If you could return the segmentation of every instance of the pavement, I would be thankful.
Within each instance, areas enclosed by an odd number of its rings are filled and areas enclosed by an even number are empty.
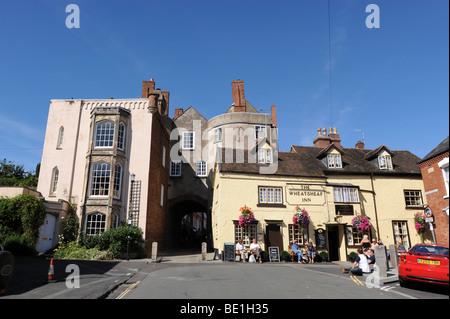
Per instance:
[[[222,265],[227,264],[231,266],[233,262],[214,259],[214,253],[207,253],[204,261],[202,255],[194,252],[178,252],[168,251],[160,255],[156,260],[144,259],[105,261],[61,260],[54,259],[54,282],[48,282],[47,278],[50,265],[50,259],[41,257],[28,257],[16,256],[14,275],[5,293],[0,296],[0,300],[5,299],[104,299],[113,291],[117,290],[121,285],[125,286],[142,279],[154,270],[170,267],[177,267],[177,264],[200,264],[213,266],[215,264]],[[343,275],[339,267],[348,268],[352,267],[350,262],[334,261],[330,263],[319,263],[302,265],[314,271],[325,272],[337,275]],[[396,269],[389,269],[387,277],[379,278],[379,283],[382,285],[389,282],[398,281],[398,274]],[[76,289],[77,280],[82,289]]]

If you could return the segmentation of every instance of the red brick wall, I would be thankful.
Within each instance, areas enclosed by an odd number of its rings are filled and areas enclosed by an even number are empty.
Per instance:
[[[146,225],[145,238],[145,250],[147,255],[151,254],[152,243],[155,241],[158,242],[158,250],[164,250],[166,246],[166,222],[167,200],[168,186],[170,163],[170,145],[169,136],[163,125],[161,117],[158,113],[154,113],[152,119],[151,150],[150,159],[149,180],[149,184]],[[164,185],[164,205],[161,207],[161,185]],[[166,149],[165,162],[165,167],[162,166],[163,152],[163,145]]]
[[[435,221],[434,220],[436,240],[438,244],[449,245],[449,217],[443,209],[449,206],[449,199],[446,197],[447,193],[444,181],[442,170],[438,165],[441,160],[449,157],[449,151],[434,158],[419,164],[424,184],[425,192],[429,194],[426,195],[426,201],[433,213]]]

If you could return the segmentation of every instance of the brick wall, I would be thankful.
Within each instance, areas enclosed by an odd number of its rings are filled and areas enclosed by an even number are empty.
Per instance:
[[[424,184],[424,188],[426,193],[426,201],[432,211],[434,216],[434,220],[436,240],[438,244],[448,245],[449,241],[449,218],[447,214],[443,209],[449,207],[449,201],[444,181],[442,169],[439,167],[438,163],[444,159],[449,157],[449,152],[444,153],[419,164],[421,171]]]

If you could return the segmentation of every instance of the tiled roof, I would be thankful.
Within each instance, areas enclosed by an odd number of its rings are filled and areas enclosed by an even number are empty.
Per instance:
[[[318,157],[319,153],[323,155],[323,148],[304,146],[291,146],[291,152],[278,152],[278,166],[276,172],[272,175],[278,175],[304,177],[320,177],[324,178],[329,175],[349,175],[360,174],[365,175],[370,174],[381,175],[416,175],[420,176],[420,170],[418,166],[419,158],[410,152],[402,150],[398,151],[392,151],[383,145],[375,150],[381,151],[384,147],[391,154],[392,158],[393,170],[381,170],[373,163],[366,159],[368,154],[372,157],[376,155],[373,150],[350,148],[340,148],[343,168],[327,168],[323,162]],[[246,156],[240,163],[235,161],[231,163],[230,157],[227,163],[222,162],[219,167],[221,172],[259,174],[261,165],[257,163],[249,163]]]
[[[449,151],[449,137],[447,137],[437,146],[420,161],[423,162],[428,160],[441,154]]]

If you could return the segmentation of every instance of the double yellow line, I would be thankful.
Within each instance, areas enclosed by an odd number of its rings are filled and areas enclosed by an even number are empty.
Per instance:
[[[364,284],[355,276],[354,275],[350,275],[350,278],[358,285],[364,286]]]
[[[126,294],[137,286],[140,282],[141,281],[138,281],[136,282],[131,285],[116,298],[117,299],[122,299]]]

